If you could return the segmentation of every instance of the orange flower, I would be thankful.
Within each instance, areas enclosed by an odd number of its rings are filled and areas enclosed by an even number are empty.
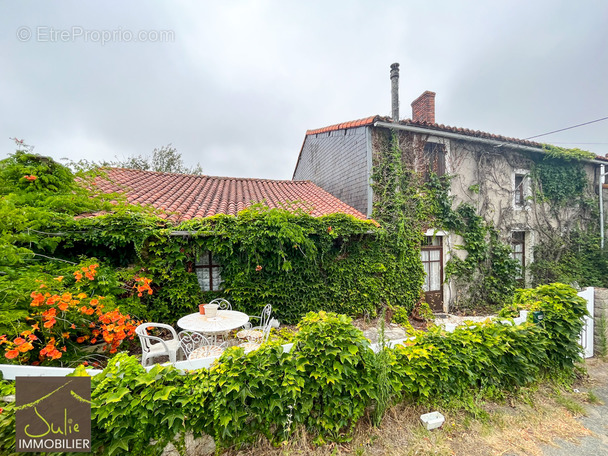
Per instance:
[[[33,175],[24,175],[23,177],[27,180],[31,182],[32,182],[38,179],[37,176]]]
[[[87,296],[87,294],[85,293],[79,293],[76,297],[81,300],[86,298]]]
[[[13,349],[11,350],[10,350],[5,353],[5,357],[8,359],[13,359],[19,355],[19,351],[17,349]]]
[[[86,278],[90,280],[94,280],[94,276],[89,272],[86,272],[85,274]]]
[[[35,323],[35,324],[31,326],[34,331],[35,331],[40,329],[38,323]]]
[[[0,335],[0,345],[4,343],[7,343],[8,342],[6,336],[7,335]]]
[[[57,281],[60,282],[63,280],[64,276],[59,276],[53,279]]]
[[[66,311],[68,308],[68,303],[61,301],[58,306],[59,310],[64,311]]]
[[[33,334],[29,334],[28,337],[29,340],[32,341],[38,340],[38,337],[37,336]]]
[[[70,328],[72,329],[76,329],[76,328],[75,324],[71,324]]]
[[[13,340],[13,343],[18,346],[21,345],[26,342],[26,340],[20,337],[17,337],[17,338]]]
[[[71,335],[67,332],[63,332],[62,334],[62,338],[69,338],[70,336]]]
[[[99,303],[98,299],[91,299],[90,304],[93,305],[97,305]]]
[[[81,274],[78,272],[74,272],[74,275],[77,283],[78,282],[82,279],[82,274]]]
[[[34,348],[32,344],[30,342],[26,342],[18,347],[18,350],[22,353],[24,353],[33,349]]]
[[[81,336],[76,339],[77,343],[83,343],[85,341],[85,337]]]
[[[49,328],[53,327],[56,322],[56,319],[54,318],[52,318],[45,322],[43,326],[48,329]]]

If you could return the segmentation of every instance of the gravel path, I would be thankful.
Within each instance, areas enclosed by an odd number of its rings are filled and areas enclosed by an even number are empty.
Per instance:
[[[556,446],[548,446],[544,447],[543,452],[544,456],[593,456],[608,455],[608,364],[599,360],[591,359],[587,361],[588,371],[592,381],[590,387],[582,391],[592,390],[595,395],[602,401],[603,405],[586,405],[587,415],[578,419],[586,428],[593,432],[594,436],[589,436],[583,437],[576,443],[560,440],[555,441]]]

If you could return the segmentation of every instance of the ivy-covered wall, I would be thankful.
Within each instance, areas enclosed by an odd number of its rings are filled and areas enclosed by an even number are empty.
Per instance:
[[[421,231],[448,232],[443,238],[445,269],[444,300],[454,307],[497,307],[508,301],[517,287],[559,281],[582,285],[605,285],[608,281],[608,256],[599,249],[599,221],[597,192],[597,166],[589,162],[594,154],[576,149],[568,150],[546,145],[544,152],[536,152],[444,138],[440,136],[375,128],[372,141],[374,176],[381,176],[385,173],[395,173],[396,186],[412,200],[424,201],[425,210],[417,212],[410,208],[407,212],[419,219],[414,225]],[[427,141],[442,144],[446,152],[444,177],[434,175],[424,150]],[[394,211],[394,206],[383,195],[386,180],[373,180],[375,214]],[[525,232],[524,258],[525,266],[522,272],[512,257],[512,232]],[[523,176],[521,205],[515,202],[515,175]],[[402,163],[397,167],[385,154],[395,147]],[[398,181],[407,175],[406,181]]]
[[[187,222],[177,227],[160,231],[147,243],[145,264],[161,286],[150,304],[159,315],[177,317],[195,309],[197,304],[220,295],[229,300],[233,307],[251,314],[258,314],[266,304],[273,304],[273,315],[287,323],[295,322],[309,311],[322,309],[355,316],[364,315],[374,316],[381,304],[412,306],[418,297],[419,283],[412,280],[400,267],[400,252],[385,229],[371,222],[357,220],[347,215],[337,214],[316,218],[304,214],[256,206],[240,213],[238,217],[222,215]],[[221,268],[222,291],[201,293],[194,273],[186,267],[196,258],[197,252],[210,251]],[[184,236],[171,236],[173,230],[185,231],[192,234]]]

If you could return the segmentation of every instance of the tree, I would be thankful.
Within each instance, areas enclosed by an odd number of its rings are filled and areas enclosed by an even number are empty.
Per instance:
[[[189,167],[185,165],[181,156],[177,149],[170,144],[159,148],[155,148],[151,157],[139,155],[129,157],[123,160],[118,160],[111,162],[106,162],[102,164],[105,166],[122,167],[126,168],[151,171],[203,175],[203,169],[199,162],[194,167]]]

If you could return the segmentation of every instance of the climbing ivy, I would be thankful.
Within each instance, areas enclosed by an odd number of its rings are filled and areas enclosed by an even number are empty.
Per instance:
[[[599,218],[597,202],[582,161],[595,158],[592,153],[578,149],[565,149],[544,144],[546,155],[536,158],[531,174],[535,200],[539,204],[545,204],[553,222],[545,221],[538,232],[537,242],[534,249],[534,261],[530,268],[534,285],[539,285],[558,281],[568,283],[575,283],[581,286],[608,286],[608,253],[600,249]],[[540,220],[544,220],[542,210],[535,208],[537,216]]]

